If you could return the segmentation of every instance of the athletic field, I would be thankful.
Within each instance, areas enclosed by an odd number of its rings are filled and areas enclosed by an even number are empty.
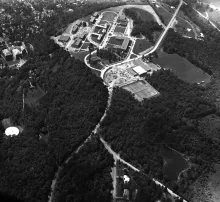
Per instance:
[[[136,81],[133,83],[123,86],[123,89],[127,90],[134,94],[136,99],[140,100],[138,101],[143,101],[143,99],[146,99],[159,95],[159,92],[154,88],[146,81],[144,80],[139,80],[141,81]]]

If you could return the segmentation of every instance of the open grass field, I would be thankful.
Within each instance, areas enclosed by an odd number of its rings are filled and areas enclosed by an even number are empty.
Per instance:
[[[133,8],[135,7],[131,8],[133,7],[129,8],[131,10],[137,13],[138,17],[143,21],[155,21],[156,23],[156,21],[153,15],[145,10],[138,8]]]
[[[99,40],[98,41],[98,36],[93,36],[92,34],[91,38],[93,41],[99,44],[102,42]]]
[[[118,26],[117,25],[114,31],[114,32],[119,33],[125,34],[124,33],[126,29],[126,27]]]
[[[150,98],[155,96],[160,94],[159,93],[159,92],[150,85],[147,81],[143,80],[139,81],[137,81],[133,83],[123,86],[123,89],[127,90],[134,94],[136,99],[139,99],[137,100],[141,101],[146,98]]]
[[[102,20],[97,24],[100,25],[105,25],[107,22],[107,24],[111,24],[112,26],[112,23],[105,20],[104,21]]]
[[[84,60],[85,56],[89,54],[89,51],[82,51],[84,52],[74,53],[71,52],[71,54],[75,59],[79,59],[80,61],[84,62]]]
[[[148,41],[144,39],[137,39],[133,49],[133,52],[136,54],[138,54],[144,51],[152,46],[152,44]]]
[[[116,13],[109,11],[105,11],[107,12],[104,12],[101,20],[104,21],[104,20],[109,21],[113,21],[114,19],[117,15]]]
[[[30,106],[34,106],[38,105],[38,101],[46,94],[43,89],[41,89],[38,85],[35,89],[31,90],[29,90],[25,98],[25,103]]]
[[[167,25],[168,25],[168,24],[170,21],[172,17],[172,14],[171,14],[162,8],[161,7],[157,7],[155,6],[154,8],[159,15],[161,15],[164,21],[164,24]]]
[[[97,26],[95,27],[93,32],[95,33],[99,33],[103,28]]]
[[[89,43],[84,43],[81,47],[81,49],[86,49],[86,51],[89,46]]]
[[[177,23],[175,27],[176,27],[178,33],[179,33],[186,36],[193,38],[195,37],[195,35],[193,31],[192,26],[184,20],[180,18],[177,18],[178,23]],[[190,29],[190,31],[187,31],[187,29]]]

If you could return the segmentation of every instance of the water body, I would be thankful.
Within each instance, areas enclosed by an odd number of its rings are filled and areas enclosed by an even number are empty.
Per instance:
[[[174,181],[178,180],[178,177],[181,172],[190,167],[187,161],[183,158],[181,154],[180,154],[174,150],[165,145],[163,145],[163,146],[161,149],[160,154],[162,157],[164,161],[163,171],[164,175],[166,175],[168,179]]]
[[[209,75],[199,68],[198,68],[189,62],[189,61],[182,57],[177,54],[167,54],[166,52],[160,51],[158,55],[160,55],[159,56],[154,62],[158,64],[163,68],[172,70],[181,80],[191,83],[199,83],[201,82],[205,84],[210,82],[211,76]]]

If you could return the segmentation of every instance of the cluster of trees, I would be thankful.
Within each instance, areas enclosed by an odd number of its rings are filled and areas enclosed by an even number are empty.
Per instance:
[[[154,32],[161,32],[163,29],[157,22],[153,20],[151,21],[143,21],[138,15],[136,11],[135,11],[131,8],[126,8],[124,11],[125,15],[133,20],[134,26],[134,27],[131,33],[132,36],[137,36],[144,35],[150,42],[154,43]]]
[[[74,154],[67,164],[64,164],[64,167],[60,173],[58,183],[55,190],[55,196],[54,194],[55,201],[60,202],[66,201],[71,202],[80,201],[89,202],[93,201],[100,202],[110,202],[112,199],[111,190],[113,189],[112,182],[111,174],[111,169],[114,165],[114,161],[112,155],[108,153],[99,139],[93,138],[91,142],[86,143],[86,145],[76,154]]]
[[[52,7],[48,5],[48,9],[55,9],[54,15],[44,18],[44,22],[39,26],[43,31],[22,38],[26,42],[30,42],[34,47],[34,52],[32,52],[27,63],[18,71],[7,69],[1,70],[0,89],[1,119],[11,117],[14,123],[23,127],[24,131],[20,136],[11,138],[4,138],[4,128],[0,127],[0,176],[1,180],[0,187],[0,191],[15,196],[19,199],[26,201],[47,201],[50,190],[52,180],[57,169],[65,160],[89,135],[99,121],[103,114],[107,104],[108,92],[101,79],[95,76],[86,65],[70,56],[68,53],[61,49],[50,39],[51,35],[56,34],[57,30],[80,17],[85,16],[94,12],[111,6],[118,5],[117,3],[95,3],[78,6],[72,5],[73,12],[66,12],[62,9],[58,9],[55,4]],[[96,195],[100,198],[100,202],[109,197],[110,189],[109,185],[110,179],[107,175],[107,167],[112,162],[103,160],[103,156],[107,158],[107,154],[101,150],[100,166],[98,166],[100,170],[91,172],[91,179],[102,179],[91,194],[90,188],[86,189],[79,185],[77,189],[83,189],[77,193],[79,197],[81,193],[86,198]],[[39,101],[39,105],[32,107],[25,105],[24,113],[22,110],[22,88],[28,89],[27,82],[30,69],[37,73],[36,85],[41,87],[47,94]],[[23,9],[24,20],[32,19],[33,13]],[[95,153],[91,159],[97,156],[96,163],[99,161],[99,149],[97,145],[91,152]],[[13,10],[5,5],[6,12],[12,13],[17,11],[17,4],[13,4]],[[91,187],[90,179],[83,176],[81,180],[85,182],[85,186]],[[49,139],[38,138],[43,128]],[[84,159],[85,162],[91,158],[84,152]],[[98,175],[98,171],[103,171],[103,178]],[[103,193],[97,193],[103,184]],[[33,4],[35,9],[38,9],[38,2]],[[7,36],[13,41],[13,33]],[[18,3],[20,7],[25,6],[23,3]],[[29,22],[34,25],[34,21]],[[75,164],[72,160],[70,164]],[[26,30],[23,30],[24,35]]]
[[[194,23],[199,26],[202,32],[206,37],[205,40],[211,40],[217,38],[219,38],[219,31],[212,26],[210,22],[200,16],[199,15],[189,4],[185,5],[186,4],[182,5],[181,9],[188,18]]]
[[[97,56],[103,59],[105,59],[109,60],[110,63],[119,61],[126,57],[127,54],[123,51],[118,50],[109,48],[107,49],[98,49],[97,52]]]
[[[83,63],[70,57],[68,53],[62,50],[58,50],[55,57],[48,61],[44,60],[36,64],[28,63],[24,67],[19,74],[10,81],[3,80],[0,88],[1,92],[1,112],[2,118],[11,117],[14,123],[23,127],[24,131],[20,136],[7,139],[3,138],[3,129],[1,130],[0,159],[1,166],[0,169],[0,179],[1,177],[0,190],[7,193],[11,193],[21,199],[28,201],[47,201],[48,194],[50,190],[51,182],[58,165],[61,165],[70,153],[78,147],[89,135],[99,121],[106,107],[108,92],[105,86],[103,86],[101,79],[92,74],[90,70]],[[39,105],[35,107],[30,107],[26,105],[22,114],[22,91],[17,91],[19,85],[28,75],[30,68],[40,68],[50,69],[40,79],[47,93],[40,101]],[[42,139],[39,141],[39,135],[42,128],[46,128],[49,138],[47,142]],[[60,66],[55,73],[51,71],[57,59]]]
[[[209,137],[199,132],[198,127],[198,123],[199,119],[209,114],[217,113],[215,105],[205,98],[203,89],[195,85],[188,84],[180,80],[170,71],[161,70],[152,74],[152,76],[147,78],[150,84],[156,88],[160,92],[160,96],[148,100],[144,100],[142,104],[135,100],[132,95],[128,92],[118,88],[114,90],[112,103],[106,117],[101,125],[102,129],[101,135],[108,141],[116,152],[120,152],[122,157],[126,160],[137,166],[141,166],[144,172],[157,179],[164,181],[165,184],[172,188],[175,188],[175,191],[185,198],[190,200],[189,184],[198,177],[201,173],[208,172],[211,168],[212,163],[217,162],[220,157],[218,151],[220,148],[220,144],[214,141]],[[163,160],[160,154],[162,142],[186,155],[192,157],[191,161],[199,166],[189,171],[190,180],[183,179],[177,184],[164,178],[162,170],[163,166]]]

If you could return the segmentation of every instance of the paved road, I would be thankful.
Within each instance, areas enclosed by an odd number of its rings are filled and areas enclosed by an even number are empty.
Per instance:
[[[195,36],[195,39],[198,39],[198,35],[196,29],[195,28],[190,22],[183,18],[179,16],[177,17],[185,21],[186,22],[191,26]],[[162,8],[171,14],[173,14],[167,10],[162,4],[160,4],[161,8]],[[159,3],[159,2],[158,1],[158,3]]]
[[[141,171],[132,165],[121,158],[119,154],[118,155],[115,151],[114,152],[105,140],[101,137],[100,136],[100,140],[108,151],[109,153],[113,155],[114,160],[118,160],[132,169],[137,172],[141,172]],[[173,192],[173,191],[168,188],[167,189],[168,193],[172,196],[178,198],[180,198],[180,196],[179,196]],[[165,186],[157,180],[153,178],[152,180],[158,185],[159,185],[164,188]],[[183,200],[183,202],[188,202],[185,200]]]
[[[157,49],[160,45],[166,35],[168,31],[172,26],[176,17],[177,13],[179,12],[180,8],[184,2],[182,1],[184,0],[181,0],[180,3],[177,8],[174,14],[169,23],[162,34],[161,35],[159,39],[151,51],[147,50],[141,53],[143,54],[137,57],[138,58],[130,59],[126,60],[121,62],[120,63],[111,65],[102,70],[101,71],[101,77],[103,80],[105,72],[109,70],[111,68],[116,65],[120,65],[124,63],[128,62],[142,58],[142,56],[146,56],[152,53],[157,50]]]
[[[182,6],[183,2],[183,0],[180,0],[180,4],[178,6],[169,23],[160,37],[153,49],[149,52],[145,53],[143,51],[143,55],[146,56],[150,54],[151,53],[152,53],[157,50],[157,49],[160,45],[166,35],[168,31],[172,26],[176,17],[176,16],[179,11],[181,6]]]

